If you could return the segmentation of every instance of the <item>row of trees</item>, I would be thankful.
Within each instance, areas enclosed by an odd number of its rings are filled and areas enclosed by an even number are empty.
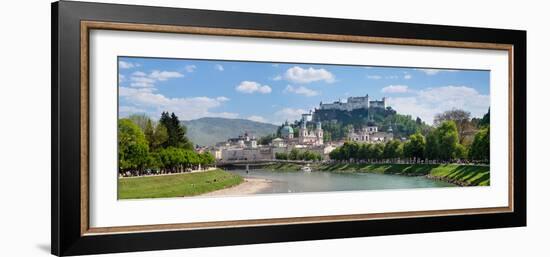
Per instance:
[[[177,116],[173,113],[163,112],[158,122],[155,122],[145,115],[133,115],[128,118],[119,119],[118,124],[118,141],[119,173],[126,175],[139,175],[147,173],[165,173],[182,172],[191,169],[195,169],[199,166],[206,167],[216,162],[214,158],[209,152],[201,153],[195,152],[192,142],[186,137],[186,130],[185,126],[181,125]]]
[[[301,151],[297,149],[292,149],[290,153],[277,153],[275,154],[275,158],[279,160],[295,160],[316,161],[321,161],[322,157],[320,153],[315,152],[307,150],[303,151]]]
[[[330,159],[341,161],[380,161],[384,160],[395,161],[398,159],[407,159],[413,162],[423,162],[427,161],[440,162],[451,162],[459,160],[464,160],[489,163],[489,126],[481,128],[476,132],[472,145],[464,145],[460,143],[458,130],[455,122],[450,120],[440,122],[438,127],[428,132],[426,137],[419,132],[411,135],[407,141],[392,140],[386,143],[372,143],[360,144],[356,142],[347,142],[330,153]]]

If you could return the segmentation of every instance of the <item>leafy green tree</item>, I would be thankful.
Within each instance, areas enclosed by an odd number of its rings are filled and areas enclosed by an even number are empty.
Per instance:
[[[288,154],[283,152],[279,153],[275,153],[275,158],[279,160],[288,160]]]
[[[132,170],[142,171],[148,160],[147,158],[149,149],[148,144],[142,130],[133,122],[129,119],[120,119],[118,122],[118,129],[119,133],[118,138],[118,145],[119,149],[118,153],[119,157],[119,171]]]
[[[145,137],[149,144],[149,148],[152,149],[152,145],[154,134],[154,129],[151,118],[150,120],[149,118],[145,123],[145,125],[142,129],[144,133]]]
[[[152,149],[157,149],[163,145],[168,139],[169,137],[168,132],[165,126],[164,125],[159,123],[160,124],[157,124],[154,130],[150,143]]]
[[[413,158],[417,161],[418,161],[424,158],[425,145],[426,145],[424,136],[420,133],[416,133],[411,136],[410,137],[408,141],[404,143],[403,148],[403,154],[404,156],[409,158]]]
[[[299,160],[300,156],[300,154],[298,150],[294,148],[295,149],[292,149],[288,156],[288,159],[291,160]]]
[[[467,148],[463,145],[462,144],[458,144],[456,148],[456,149],[455,157],[458,159],[464,159],[468,158],[468,152]]]
[[[490,127],[480,129],[475,136],[469,152],[469,156],[472,160],[485,161],[490,161]]]
[[[383,155],[385,159],[396,159],[400,157],[399,149],[401,144],[398,140],[392,140],[388,142],[387,142],[384,148],[384,153]]]
[[[427,134],[426,138],[425,157],[431,160],[435,160],[439,159],[439,146],[438,131],[436,130],[432,130]]]
[[[213,155],[209,152],[205,152],[199,155],[200,158],[200,162],[202,166],[203,165],[207,166],[212,164],[215,163],[215,159]]]
[[[372,158],[377,160],[381,160],[383,158],[384,150],[384,144],[380,143],[376,143],[378,144],[373,144],[372,151]]]
[[[444,160],[450,161],[456,157],[457,148],[459,144],[459,134],[455,122],[451,120],[448,120],[441,123],[441,124],[437,129],[438,138],[439,146],[439,159]]]
[[[133,114],[128,117],[128,119],[129,119],[141,128],[141,130],[145,132],[146,127],[148,122],[152,121],[151,120],[146,114]]]

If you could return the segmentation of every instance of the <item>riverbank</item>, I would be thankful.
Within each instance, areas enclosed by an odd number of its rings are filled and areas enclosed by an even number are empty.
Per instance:
[[[285,172],[289,172],[300,171],[303,165],[292,163],[272,163],[274,164],[270,164],[263,167],[261,168],[263,169],[271,171]]]
[[[182,197],[199,195],[219,190],[236,186],[244,182],[243,177],[218,169],[201,172],[174,174],[169,176],[152,176],[128,178],[118,178],[118,199],[124,199],[162,198],[175,197]]]
[[[239,184],[235,186],[207,193],[200,195],[201,196],[233,196],[248,195],[255,194],[261,191],[270,187],[272,182],[268,179],[256,178],[245,178],[243,183]]]
[[[334,163],[332,164],[320,164],[313,167],[313,170],[339,172],[367,172],[383,174],[390,174],[410,176],[425,176],[429,178],[443,181],[455,184],[461,186],[486,186],[490,185],[490,179],[489,166],[468,165],[450,164],[356,164]]]
[[[313,171],[343,172],[341,173],[367,172],[381,174],[388,174],[410,176],[425,176],[428,178],[443,181],[461,186],[486,186],[490,185],[490,181],[489,166],[475,165],[443,164],[375,164],[337,163],[327,164],[315,163],[310,165]],[[273,171],[299,171],[303,165],[287,163],[279,163],[266,166],[266,169]]]

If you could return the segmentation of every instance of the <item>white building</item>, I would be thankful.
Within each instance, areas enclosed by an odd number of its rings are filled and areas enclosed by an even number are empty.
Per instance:
[[[323,145],[323,130],[321,124],[321,122],[317,122],[316,125],[315,130],[308,130],[307,125],[308,114],[304,114],[302,120],[301,126],[299,132],[299,136],[298,140],[299,144],[306,145],[313,145],[317,146],[319,145]]]
[[[378,131],[378,127],[374,126],[368,126],[358,130],[350,129],[347,136],[349,141],[364,143],[380,143],[387,142],[393,139],[393,135],[391,127],[389,128],[388,132],[382,132]]]

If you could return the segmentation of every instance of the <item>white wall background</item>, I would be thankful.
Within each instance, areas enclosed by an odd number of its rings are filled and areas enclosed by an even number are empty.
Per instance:
[[[547,130],[550,124],[547,112],[550,93],[547,68],[550,55],[550,33],[546,25],[550,20],[545,1],[481,1],[477,0],[443,1],[402,0],[366,1],[341,0],[337,1],[301,0],[244,1],[168,0],[161,1],[143,0],[108,0],[104,2],[150,4],[206,9],[332,17],[470,26],[521,29],[528,30],[528,154],[528,228],[521,228],[439,233],[269,244],[120,254],[116,256],[294,256],[367,256],[492,256],[499,255],[548,256],[548,234],[550,214],[550,170],[546,164],[548,139]],[[50,229],[50,8],[50,0],[6,1],[0,13],[1,28],[0,59],[0,201],[0,256],[45,256],[49,255]]]

